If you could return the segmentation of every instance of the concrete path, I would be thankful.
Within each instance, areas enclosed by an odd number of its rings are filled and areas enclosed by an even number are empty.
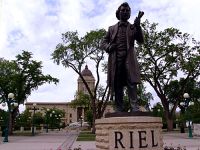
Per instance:
[[[186,148],[186,150],[200,150],[200,137],[196,137],[198,136],[192,138],[188,138],[188,133],[177,133],[171,132],[173,133],[167,132],[165,133],[163,133],[163,138],[164,146],[171,146],[176,147],[180,146],[182,148]],[[81,142],[77,141],[73,144],[72,149],[81,147],[81,150],[95,150],[95,142]]]
[[[0,144],[0,150],[66,150],[70,149],[73,143],[76,139],[78,135],[78,132],[76,131],[72,131],[68,132],[64,131],[49,131],[49,133],[42,133],[33,137],[31,136],[9,136],[9,142],[3,143],[2,141]]]
[[[198,136],[194,136],[193,138],[189,138],[188,135],[188,133],[163,133],[163,141],[165,146],[171,146],[175,147],[180,146],[183,148],[186,148],[186,150],[200,150],[200,137]]]

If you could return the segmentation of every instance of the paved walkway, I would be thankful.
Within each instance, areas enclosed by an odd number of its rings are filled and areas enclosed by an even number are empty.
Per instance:
[[[2,141],[0,144],[0,150],[66,150],[70,149],[70,148],[76,139],[78,135],[78,132],[76,131],[65,132],[63,131],[49,131],[49,133],[42,133],[33,137],[31,136],[9,136],[9,142],[3,143]]]
[[[194,136],[196,137],[190,138],[188,138],[188,133],[175,133],[165,132],[167,133],[163,133],[163,138],[164,146],[171,146],[176,147],[181,146],[181,148],[186,148],[186,150],[200,150],[200,137]],[[95,150],[95,142],[81,142],[77,141],[73,144],[72,149],[81,147],[81,150]]]
[[[35,137],[29,136],[9,136],[9,141],[8,143],[4,143],[0,142],[0,150],[73,150],[76,148],[81,148],[81,150],[95,150],[95,143],[94,141],[84,142],[75,141],[78,135],[78,132],[73,130],[68,132],[64,131],[51,131],[48,133],[44,133],[34,136]],[[182,147],[186,147],[187,150],[200,150],[200,137],[198,137],[188,138],[188,133],[163,133],[163,137],[164,145],[167,146],[172,146],[176,147],[180,145]],[[0,136],[1,142],[2,140]]]
[[[183,148],[184,147],[188,150],[200,150],[200,136],[194,136],[193,138],[189,138],[188,135],[188,133],[164,133],[163,136],[163,141],[165,146],[171,146],[175,147],[180,146]]]

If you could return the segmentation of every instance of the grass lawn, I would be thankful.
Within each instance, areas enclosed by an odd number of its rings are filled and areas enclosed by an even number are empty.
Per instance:
[[[30,132],[15,132],[14,131],[13,136],[32,136],[32,133]],[[33,134],[35,135],[39,134],[37,133]]]
[[[32,136],[32,132],[30,131],[22,131],[24,132],[18,131],[13,131],[13,134],[8,136]],[[35,135],[38,135],[39,133],[40,132],[35,132]],[[0,135],[2,135],[2,132],[0,132]]]
[[[77,139],[77,141],[95,141],[95,134],[94,134],[89,131],[81,131],[79,134],[79,135]]]

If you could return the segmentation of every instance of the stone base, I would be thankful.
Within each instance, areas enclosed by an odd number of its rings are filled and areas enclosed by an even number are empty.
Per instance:
[[[107,113],[105,114],[105,118],[114,117],[122,117],[137,116],[152,116],[154,115],[150,112],[145,112],[138,111],[134,112],[117,112]]]
[[[194,122],[193,127],[194,127],[193,132],[195,136],[200,136],[200,124],[195,124]]]
[[[163,145],[162,136],[162,122],[161,118],[157,117],[143,116],[132,116],[128,117],[114,117],[99,119],[96,120],[96,150],[162,150]]]

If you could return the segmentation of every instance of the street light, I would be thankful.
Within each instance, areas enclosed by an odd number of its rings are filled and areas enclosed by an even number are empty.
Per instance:
[[[83,118],[84,117],[80,116],[81,127],[82,127],[83,119]]]
[[[35,134],[34,127],[35,129],[34,123],[35,111],[38,110],[36,107],[37,104],[35,103],[33,103],[33,108],[30,110],[33,110],[32,123],[32,136],[36,135]]]
[[[3,142],[8,142],[8,136],[9,132],[12,127],[9,126],[12,125],[12,122],[10,122],[12,117],[11,112],[12,114],[13,107],[17,107],[18,105],[19,104],[15,102],[14,98],[14,94],[13,93],[9,93],[8,96],[7,104],[8,106],[8,117],[6,125],[6,128],[4,130],[5,136]],[[6,103],[3,103],[2,106],[5,107],[6,105]]]
[[[180,103],[180,105],[184,107],[186,109],[191,105],[195,104],[193,102],[189,102],[189,99],[190,97],[188,93],[184,93],[183,96],[185,100],[185,101]],[[188,130],[189,134],[188,132],[188,137],[191,138],[193,137],[192,132],[192,127],[191,126],[192,122],[193,121],[189,120],[188,126]]]
[[[46,133],[48,133],[48,125],[49,121],[48,123],[49,119],[49,113],[50,109],[48,108],[47,107],[46,116]]]
[[[53,119],[55,116],[54,117],[55,111],[53,110],[50,114],[50,124],[52,132],[53,130]]]

